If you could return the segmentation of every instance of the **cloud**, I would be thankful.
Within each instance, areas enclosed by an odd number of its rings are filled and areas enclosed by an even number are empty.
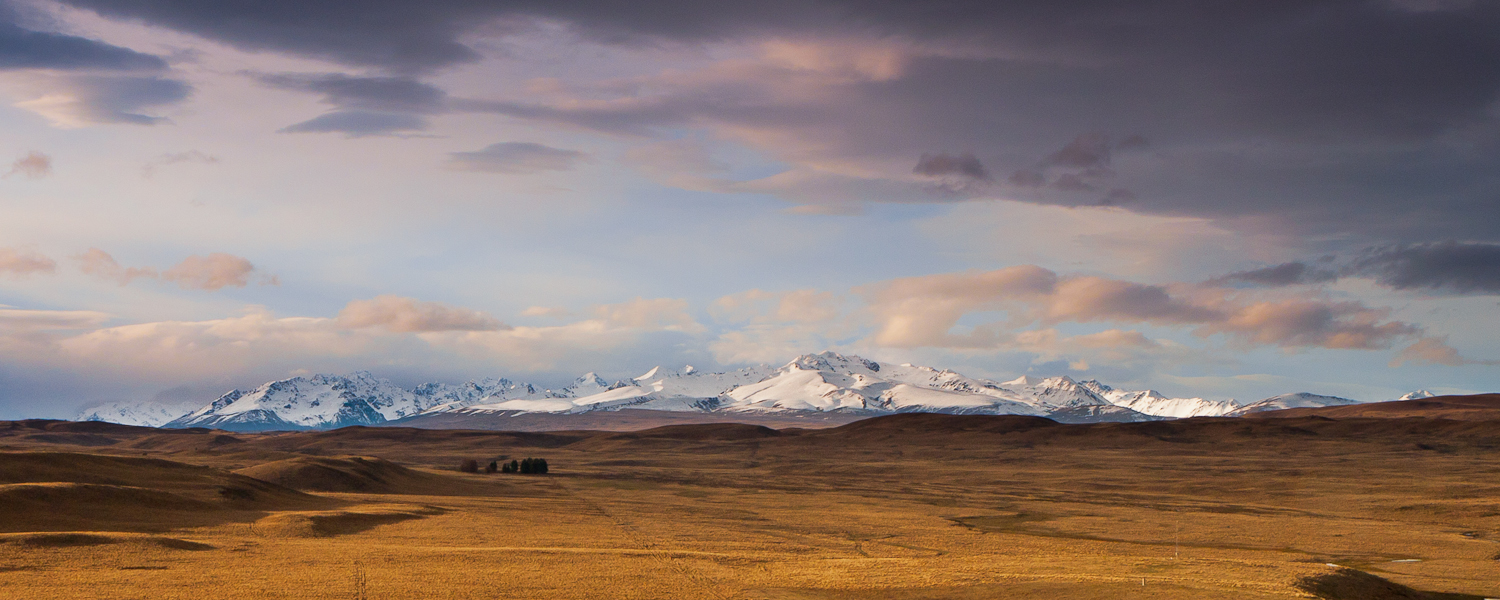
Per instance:
[[[257,82],[273,88],[319,94],[322,102],[336,107],[334,111],[284,128],[283,133],[343,133],[351,137],[382,135],[425,130],[431,125],[423,116],[447,112],[447,95],[443,90],[410,77],[354,76],[338,73],[249,73]]]
[[[1179,284],[1160,286],[1089,276],[1060,277],[1041,267],[1021,266],[994,271],[936,275],[900,279],[864,288],[878,327],[871,341],[881,346],[902,347],[994,348],[1014,344],[1023,329],[1036,323],[1050,324],[1095,322],[1141,324],[1188,328],[1194,335],[1205,338],[1222,334],[1239,345],[1288,348],[1383,349],[1402,339],[1422,334],[1420,326],[1387,319],[1388,311],[1353,302],[1335,302],[1312,298],[1257,298],[1223,289]],[[970,313],[1003,312],[1007,319],[978,325],[967,333],[954,333],[961,319]]]
[[[322,102],[336,106],[343,110],[359,110],[396,113],[438,113],[446,110],[447,95],[443,90],[409,77],[359,77],[338,73],[276,73],[272,74],[251,74],[257,81],[272,88],[322,94]]]
[[[573,315],[573,312],[564,307],[532,306],[525,309],[521,312],[521,316],[536,317],[564,318]]]
[[[1109,167],[1111,159],[1111,143],[1108,136],[1097,133],[1090,133],[1079,136],[1065,146],[1042,161],[1044,167],[1060,167],[1080,169],[1103,169]]]
[[[216,164],[220,161],[217,156],[206,154],[198,150],[190,150],[184,152],[163,154],[144,165],[142,169],[143,176],[148,178],[153,177],[155,173],[160,167],[183,163]]]
[[[1261,302],[1239,307],[1222,319],[1205,322],[1197,334],[1227,333],[1251,344],[1264,344],[1285,347],[1315,347],[1337,349],[1387,349],[1396,340],[1420,334],[1422,330],[1418,326],[1396,321],[1382,321],[1389,311],[1370,308],[1356,302],[1327,302],[1307,300],[1289,300],[1273,302]]]
[[[152,268],[126,268],[120,265],[109,253],[97,248],[91,248],[85,252],[72,257],[79,265],[81,271],[85,274],[117,282],[123,287],[138,278],[156,278],[160,275]]]
[[[97,124],[123,124],[153,125],[166,121],[165,117],[148,115],[145,110],[180,103],[191,95],[192,87],[184,82],[160,77],[96,75],[70,75],[46,79],[42,86],[45,90],[39,97],[16,103],[17,106],[39,114],[51,121],[54,126],[65,128],[76,128]]]
[[[1210,285],[1220,285],[1234,283],[1243,283],[1252,285],[1272,287],[1322,283],[1333,281],[1339,277],[1335,271],[1319,269],[1302,262],[1289,262],[1253,270],[1233,272],[1205,282]]]
[[[1466,294],[1482,293],[1489,294],[1500,293],[1500,244],[1446,242],[1380,248],[1368,252],[1354,261],[1348,270],[1354,273],[1373,276],[1382,285],[1401,290],[1427,290]]]
[[[56,269],[56,262],[48,257],[32,251],[25,251],[18,248],[0,248],[0,273],[8,274],[14,277],[20,277],[35,274],[53,274]]]
[[[390,295],[382,295],[373,299],[352,301],[341,310],[337,317],[338,325],[352,329],[380,327],[392,332],[404,333],[448,331],[492,331],[506,329],[511,327],[482,312],[438,303]]]
[[[502,11],[500,6],[479,2],[434,2],[416,6],[392,4],[363,5],[356,9],[330,2],[238,5],[172,0],[153,2],[120,2],[112,0],[77,0],[66,3],[94,11],[109,18],[143,20],[151,24],[200,35],[246,51],[272,51],[333,61],[356,66],[383,68],[399,72],[422,72],[478,60],[479,54],[456,39],[474,28],[488,24]]]
[[[46,177],[52,173],[52,158],[42,152],[33,151],[13,162],[11,170],[2,177],[7,178],[16,175],[22,175],[30,179],[38,179]]]
[[[26,29],[10,21],[16,16],[9,6],[0,6],[0,70],[38,69],[61,70],[89,70],[144,71],[166,69],[166,62],[159,57],[95,40],[63,34]]]
[[[688,304],[686,300],[666,298],[638,298],[624,303],[599,305],[594,308],[595,315],[608,327],[647,330],[661,330],[694,333],[701,332],[704,328],[688,312]]]
[[[244,258],[224,253],[211,253],[205,256],[192,255],[185,259],[180,263],[162,272],[160,276],[162,280],[175,282],[183,289],[191,289],[214,291],[227,287],[244,287],[249,284],[250,275],[257,270],[252,263]]]
[[[151,267],[122,267],[110,253],[97,248],[91,248],[86,252],[72,257],[78,264],[83,273],[118,283],[121,287],[141,278],[162,280],[176,283],[182,289],[216,291],[225,287],[246,287],[258,269],[247,259],[225,253],[211,253],[205,256],[191,255],[171,268],[161,271]],[[262,274],[259,283],[263,285],[279,285],[279,280],[275,276]]]
[[[950,333],[961,317],[974,311],[1000,309],[1006,303],[1039,299],[1051,294],[1058,282],[1057,274],[1039,267],[1023,265],[993,271],[935,275],[898,279],[868,286],[860,290],[865,295],[879,325],[872,341],[880,346],[903,347],[940,346],[964,347],[993,344],[993,336],[980,332],[965,337]]]
[[[1023,169],[1014,172],[1007,180],[1011,185],[1022,187],[1035,188],[1041,187],[1047,184],[1047,178],[1042,172],[1031,169]]]
[[[524,142],[505,142],[490,145],[480,151],[450,153],[447,167],[456,170],[505,174],[527,174],[545,171],[565,171],[574,169],[578,163],[588,159],[588,155],[578,151],[554,148],[539,144]]]
[[[978,159],[970,151],[956,155],[952,155],[944,153],[932,154],[922,154],[913,170],[914,173],[931,177],[938,177],[952,175],[978,181],[991,181],[991,177]]]
[[[1044,319],[1052,323],[1063,322],[1115,321],[1175,324],[1210,322],[1223,319],[1226,315],[1219,309],[1196,302],[1189,298],[1175,297],[1164,286],[1140,284],[1097,277],[1074,277],[1060,281],[1042,313]]]
[[[1462,366],[1467,365],[1488,365],[1493,366],[1500,365],[1500,361],[1479,361],[1467,359],[1461,356],[1457,350],[1448,345],[1444,337],[1423,337],[1401,351],[1388,365],[1393,368],[1400,367],[1407,364],[1424,365]]]
[[[89,329],[99,326],[111,318],[108,314],[92,311],[25,310],[0,305],[0,334],[14,334],[20,332]]]
[[[840,300],[834,293],[812,289],[805,289],[786,292],[770,292],[754,289],[745,292],[724,296],[715,300],[710,306],[710,314],[719,322],[743,322],[753,320],[765,322],[793,323],[819,323],[832,321],[840,315]]]
[[[420,116],[404,113],[388,113],[351,110],[330,112],[306,121],[288,126],[278,131],[285,133],[342,133],[351,138],[392,135],[426,130],[429,126],[428,121]]]

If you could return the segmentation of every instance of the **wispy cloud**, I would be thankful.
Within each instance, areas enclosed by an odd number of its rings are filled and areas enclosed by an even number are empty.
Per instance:
[[[503,142],[490,145],[479,151],[451,153],[446,166],[455,170],[505,174],[526,174],[547,171],[565,171],[574,169],[579,163],[589,160],[589,155],[579,151],[555,148],[531,142]]]
[[[16,248],[0,248],[0,272],[16,277],[20,277],[35,274],[51,274],[56,272],[56,261],[46,256],[33,251]]]
[[[53,169],[52,158],[48,155],[37,151],[33,151],[13,162],[11,170],[6,173],[2,178],[9,178],[16,175],[22,175],[29,179],[41,179],[51,174]]]

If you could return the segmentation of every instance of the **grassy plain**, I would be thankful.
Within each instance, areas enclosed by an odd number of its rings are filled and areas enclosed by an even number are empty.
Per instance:
[[[776,430],[740,425],[688,425],[638,432],[472,432],[355,428],[323,433],[233,434],[46,422],[0,423],[0,478],[0,598],[349,598],[672,598],[820,600],[1031,598],[1299,598],[1438,598],[1396,586],[1376,591],[1329,564],[1351,567],[1418,590],[1500,598],[1500,422],[1423,419],[1216,419],[1140,424],[1058,425],[1032,418],[901,415],[822,430]],[[463,458],[516,458],[546,456],[554,472],[546,476],[459,474],[452,469]],[[377,493],[297,492],[231,472],[239,470],[304,490],[365,476]],[[407,468],[378,461],[307,460],[348,455],[379,456]],[[346,470],[343,475],[308,476],[312,467]]]

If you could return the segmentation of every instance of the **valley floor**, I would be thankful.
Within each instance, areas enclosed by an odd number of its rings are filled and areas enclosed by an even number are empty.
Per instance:
[[[0,598],[100,598],[482,598],[947,599],[998,598],[1305,598],[1308,579],[1345,573],[1332,565],[1354,568],[1423,591],[1500,597],[1500,423],[1390,426],[1295,420],[1247,424],[1218,419],[1175,423],[1042,427],[1019,419],[950,417],[935,419],[879,419],[832,430],[778,432],[748,427],[690,426],[630,434],[591,432],[540,434],[374,430],[287,434],[160,433],[122,429],[89,434],[0,429],[0,451],[87,451],[211,466],[192,476],[232,477],[223,472],[298,455],[377,455],[414,467],[428,483],[373,494],[317,492],[309,505],[226,509],[185,525],[80,512],[70,521],[27,520],[21,503],[0,524]],[[544,476],[461,474],[450,469],[461,458],[546,456],[554,473]],[[38,480],[35,468],[4,470],[22,454],[0,455],[0,489]],[[125,487],[174,490],[187,475],[129,481],[130,463],[113,473]],[[29,455],[33,463],[67,455]]]

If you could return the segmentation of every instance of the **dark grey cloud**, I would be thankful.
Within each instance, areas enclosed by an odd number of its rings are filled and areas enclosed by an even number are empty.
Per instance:
[[[1288,262],[1268,267],[1231,273],[1211,280],[1207,283],[1217,285],[1238,283],[1272,287],[1330,282],[1337,279],[1339,275],[1334,271],[1315,267],[1303,262]]]
[[[930,154],[926,153],[922,154],[913,170],[914,173],[931,177],[956,176],[978,181],[991,181],[991,177],[981,162],[970,151],[954,155],[944,153]]]
[[[0,70],[37,69],[76,70],[114,70],[145,71],[166,69],[167,64],[162,58],[95,40],[59,33],[35,30],[22,24],[22,16],[8,3],[0,1]]]
[[[360,77],[337,73],[248,73],[258,82],[274,88],[318,94],[322,96],[322,102],[336,106],[334,111],[284,128],[282,132],[299,133],[341,133],[353,137],[417,132],[427,129],[430,123],[423,116],[447,111],[448,96],[443,90],[409,77]]]
[[[525,142],[505,142],[493,144],[479,151],[451,153],[448,166],[456,170],[509,174],[525,174],[546,171],[561,171],[572,170],[581,161],[588,159],[588,155],[579,151],[555,148],[540,144]]]
[[[13,24],[0,22],[0,70],[27,69],[49,69],[72,70],[94,69],[115,70],[155,70],[166,68],[166,62],[158,57],[84,38],[59,34],[26,30]]]
[[[281,133],[341,133],[351,137],[391,135],[419,132],[428,128],[429,122],[420,116],[408,113],[391,113],[351,110],[330,112],[281,129]]]
[[[473,27],[505,12],[498,3],[479,1],[331,0],[240,2],[201,2],[190,0],[78,0],[65,3],[112,18],[137,20],[206,37],[247,51],[273,51],[330,60],[351,65],[385,68],[397,72],[421,72],[476,60],[480,55],[456,39]]]
[[[842,160],[899,165],[932,148],[968,148],[991,172],[1016,173],[1008,198],[1059,205],[1098,204],[1102,190],[1130,190],[1129,211],[1210,218],[1226,227],[1406,242],[1448,238],[1500,241],[1500,120],[1492,109],[1500,99],[1500,2],[1425,3],[1421,9],[1391,0],[1282,0],[1210,3],[1176,0],[1130,2],[812,0],[752,2],[665,0],[648,1],[436,0],[430,2],[325,0],[214,3],[185,0],[63,0],[114,18],[138,19],[249,49],[322,58],[399,75],[422,74],[478,58],[463,36],[524,26],[529,18],[562,23],[589,40],[607,43],[697,43],[762,37],[913,40],[926,47],[959,47],[965,51],[914,56],[896,79],[842,84],[823,104],[781,105],[778,99],[719,83],[661,85],[632,102],[555,104],[520,96],[480,101],[466,108],[617,133],[646,134],[681,125],[718,124],[793,132]],[[1112,146],[1080,144],[1078,134],[1089,130],[1132,134]]]
[[[1373,249],[1355,261],[1350,268],[1352,272],[1375,277],[1380,284],[1401,290],[1427,290],[1465,294],[1480,293],[1489,294],[1500,293],[1500,244],[1444,242]]]
[[[1053,166],[1082,169],[1103,169],[1109,166],[1111,158],[1112,144],[1108,136],[1096,132],[1079,136],[1058,151],[1050,155],[1042,162],[1042,166]]]
[[[1022,187],[1034,188],[1043,186],[1047,184],[1047,180],[1045,176],[1042,172],[1031,169],[1022,169],[1013,173],[1007,180],[1012,185]]]
[[[435,113],[444,111],[448,95],[437,87],[406,77],[359,77],[336,73],[310,74],[280,73],[276,74],[253,74],[256,80],[265,85],[281,89],[321,94],[324,102],[346,109],[388,112]]]

